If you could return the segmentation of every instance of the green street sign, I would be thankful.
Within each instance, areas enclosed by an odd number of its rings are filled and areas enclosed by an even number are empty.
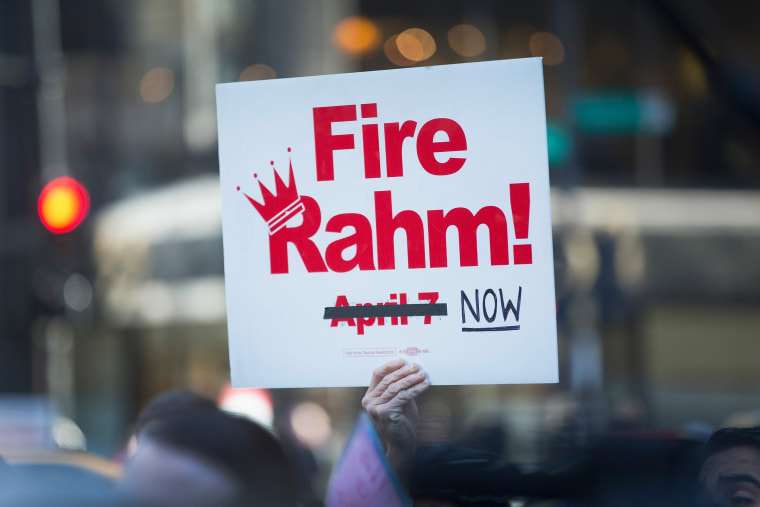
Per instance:
[[[564,163],[570,155],[572,148],[572,141],[568,132],[562,125],[552,120],[547,120],[547,140],[548,158],[550,166],[557,165]]]
[[[646,134],[661,136],[671,131],[675,123],[675,109],[670,99],[659,90],[641,90],[635,91],[609,90],[607,91],[588,91],[579,93],[571,102],[571,116],[575,126],[580,133],[596,135]]]

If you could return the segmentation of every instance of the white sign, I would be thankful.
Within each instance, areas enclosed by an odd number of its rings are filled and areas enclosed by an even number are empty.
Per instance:
[[[431,384],[545,383],[557,381],[556,322],[544,97],[541,59],[529,59],[217,85],[217,93],[229,347],[232,381],[234,387],[317,387],[366,385],[375,366],[398,356],[420,363],[429,372]]]

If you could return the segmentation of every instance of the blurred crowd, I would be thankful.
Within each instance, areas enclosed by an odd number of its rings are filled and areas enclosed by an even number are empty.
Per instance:
[[[246,418],[224,412],[212,401],[189,391],[169,391],[154,398],[140,411],[126,452],[127,456],[120,476],[114,480],[82,467],[70,464],[36,463],[5,465],[0,473],[0,505],[65,505],[186,506],[297,505],[299,490],[296,474],[282,442],[270,431]]]
[[[336,469],[331,482],[349,484],[338,496],[327,493],[325,501],[315,491],[304,450],[288,439],[287,433],[270,430],[244,417],[223,411],[215,402],[186,390],[168,391],[153,398],[139,411],[119,475],[110,478],[84,466],[59,463],[0,463],[0,505],[9,506],[219,506],[390,506],[387,494],[381,498],[362,486],[352,490],[350,484],[397,484],[397,505],[436,507],[465,506],[639,506],[760,506],[760,426],[746,426],[750,419],[732,421],[742,427],[709,428],[694,424],[669,432],[647,430],[642,422],[640,406],[621,407],[606,431],[578,446],[573,427],[567,420],[557,425],[555,435],[543,442],[551,451],[546,462],[526,464],[508,462],[504,457],[505,430],[497,425],[480,425],[459,441],[428,443],[418,436],[421,423],[416,399],[430,388],[427,373],[418,365],[397,359],[375,369],[362,403],[382,446],[377,448],[379,459],[384,462],[387,478],[361,476],[377,473],[360,467]]]

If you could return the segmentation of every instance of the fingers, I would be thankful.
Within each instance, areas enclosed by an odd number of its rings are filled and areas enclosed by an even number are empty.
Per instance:
[[[415,371],[402,376],[394,381],[388,383],[386,388],[381,392],[379,394],[378,399],[381,400],[387,401],[396,396],[403,396],[405,391],[426,380],[426,373],[415,368]],[[383,383],[381,382],[377,389],[381,388]]]
[[[427,388],[428,384],[425,371],[420,369],[418,365],[412,363],[389,373],[380,380],[373,389],[368,390],[361,404],[368,410],[374,407],[387,404],[385,408],[390,410],[401,409],[406,404]]]
[[[376,398],[384,394],[392,385],[408,376],[416,374],[420,371],[418,366],[415,362],[409,364],[403,365],[399,368],[394,369],[384,375],[375,383],[374,387],[370,387],[367,392],[367,397]],[[396,387],[396,390],[393,394],[398,391]],[[393,367],[393,365],[391,365],[389,369]]]
[[[367,392],[374,390],[383,378],[390,373],[399,369],[406,364],[403,358],[398,358],[385,363],[374,370],[370,384]]]
[[[415,398],[429,388],[429,383],[425,377],[424,372],[404,378],[393,385],[395,388],[376,397],[365,397],[363,404],[368,413],[377,421],[387,421],[393,424],[408,422],[416,426],[416,406],[414,402]]]
[[[401,407],[415,398],[429,387],[429,382],[424,371],[421,371],[417,373],[406,377],[390,385],[388,389],[377,400],[379,404],[384,402],[392,408],[396,406]]]

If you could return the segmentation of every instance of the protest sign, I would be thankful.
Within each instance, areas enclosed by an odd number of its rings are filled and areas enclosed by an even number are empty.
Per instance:
[[[541,59],[529,59],[217,85],[225,269],[231,373],[234,387],[318,387],[367,385],[373,367],[398,356],[423,364],[433,384],[543,383],[557,381],[556,328],[545,113]]]

